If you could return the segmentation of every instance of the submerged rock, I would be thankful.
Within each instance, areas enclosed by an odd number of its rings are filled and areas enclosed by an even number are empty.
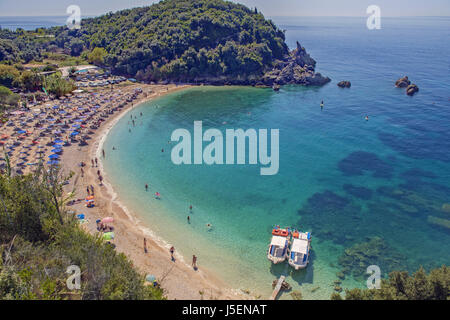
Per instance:
[[[337,85],[338,87],[345,88],[350,88],[351,86],[351,82],[349,81],[340,81]]]
[[[442,211],[449,213],[450,213],[450,203],[444,203],[442,206]]]
[[[407,76],[405,76],[401,78],[396,81],[395,86],[399,88],[405,88],[412,83],[411,82],[410,80],[409,80]]]
[[[427,218],[427,222],[432,225],[444,228],[448,230],[450,230],[450,220],[448,219],[440,218],[433,216],[428,216]]]
[[[353,196],[361,199],[368,200],[372,197],[372,190],[369,189],[361,186],[356,186],[349,184],[344,184],[343,189],[348,193]]]
[[[413,96],[416,92],[420,91],[419,90],[418,86],[414,84],[410,84],[410,86],[409,84],[406,90],[406,94],[410,96]]]
[[[372,237],[367,241],[358,243],[344,250],[344,253],[339,258],[339,264],[343,267],[342,272],[348,274],[350,274],[356,278],[366,277],[366,273],[367,267],[371,265],[377,265],[381,268],[382,272],[386,274],[394,270],[404,270],[405,268],[402,262],[405,258],[394,249],[388,246],[382,238],[378,237]]]
[[[357,151],[350,154],[339,162],[338,165],[339,170],[346,176],[352,176],[363,175],[367,171],[372,172],[374,177],[381,178],[391,178],[393,174],[393,167],[389,164],[379,158],[376,154],[364,151]]]

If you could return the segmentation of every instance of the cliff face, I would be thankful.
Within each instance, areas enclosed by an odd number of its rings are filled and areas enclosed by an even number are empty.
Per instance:
[[[306,52],[305,48],[301,46],[299,42],[297,42],[297,48],[293,50],[281,60],[274,60],[274,67],[269,71],[265,73],[260,77],[255,76],[251,77],[230,77],[226,76],[212,77],[197,77],[195,82],[216,85],[252,85],[276,87],[277,88],[282,85],[293,84],[308,86],[321,86],[326,84],[332,80],[328,77],[325,77],[320,74],[315,72],[316,61]]]
[[[292,84],[321,86],[331,81],[331,79],[315,72],[316,61],[306,52],[305,48],[301,46],[299,42],[297,42],[297,48],[291,51],[289,55],[283,61],[277,61],[275,67],[264,75],[262,80],[265,85],[279,85]]]

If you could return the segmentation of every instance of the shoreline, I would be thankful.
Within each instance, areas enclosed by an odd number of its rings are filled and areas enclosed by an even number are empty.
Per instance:
[[[76,171],[75,185],[71,183],[70,187],[76,187],[75,198],[84,198],[83,190],[87,184],[95,186],[96,207],[88,209],[82,204],[75,205],[70,208],[78,213],[85,212],[90,222],[84,225],[89,233],[97,233],[95,220],[110,216],[114,217],[115,221],[113,225],[115,229],[116,238],[114,242],[117,251],[125,254],[142,274],[151,274],[155,276],[164,290],[165,296],[169,299],[198,300],[209,299],[247,299],[252,298],[239,290],[231,288],[211,272],[200,265],[197,271],[187,264],[180,253],[175,252],[176,263],[171,261],[169,251],[170,245],[168,241],[158,236],[140,219],[139,214],[131,211],[121,202],[119,194],[114,190],[114,186],[109,182],[102,161],[102,148],[109,132],[120,119],[131,110],[150,100],[181,90],[192,87],[188,85],[177,87],[173,85],[132,85],[124,90],[140,87],[146,92],[154,90],[152,94],[132,102],[116,113],[110,116],[95,133],[90,140],[89,145],[83,150],[77,146],[66,151],[63,156],[62,166],[65,171],[73,171],[82,160],[86,163],[84,178]],[[99,186],[96,176],[97,169],[101,171],[104,178],[103,186]],[[90,160],[96,158],[100,161],[98,168],[90,166]],[[144,236],[147,240],[148,253],[144,254],[143,245]],[[108,158],[108,152],[104,153]]]

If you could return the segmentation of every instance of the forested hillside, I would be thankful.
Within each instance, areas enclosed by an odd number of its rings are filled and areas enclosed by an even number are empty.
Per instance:
[[[148,81],[178,81],[204,83],[213,83],[264,84],[271,85],[275,83],[323,84],[330,80],[314,73],[315,63],[301,46],[291,53],[285,42],[285,33],[255,9],[250,9],[242,5],[222,0],[165,0],[148,7],[130,9],[82,20],[81,30],[70,30],[66,27],[57,27],[37,30],[38,38],[22,30],[15,33],[7,32],[0,32],[5,48],[0,51],[0,59],[27,59],[33,55],[38,56],[44,51],[54,51],[60,47],[73,56],[85,55],[96,50],[96,63],[111,67],[114,73],[132,76]],[[23,43],[30,43],[25,49]]]

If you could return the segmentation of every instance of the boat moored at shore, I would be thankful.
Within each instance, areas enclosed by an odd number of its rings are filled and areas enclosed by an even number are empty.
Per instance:
[[[290,233],[290,229],[282,229],[278,226],[272,230],[272,237],[271,242],[269,246],[267,257],[271,261],[275,264],[285,261],[288,256],[288,250]]]
[[[306,267],[309,261],[309,256],[311,236],[310,232],[302,232],[294,231],[292,234],[292,243],[290,248],[289,257],[289,265],[293,267],[296,270],[302,269]]]

